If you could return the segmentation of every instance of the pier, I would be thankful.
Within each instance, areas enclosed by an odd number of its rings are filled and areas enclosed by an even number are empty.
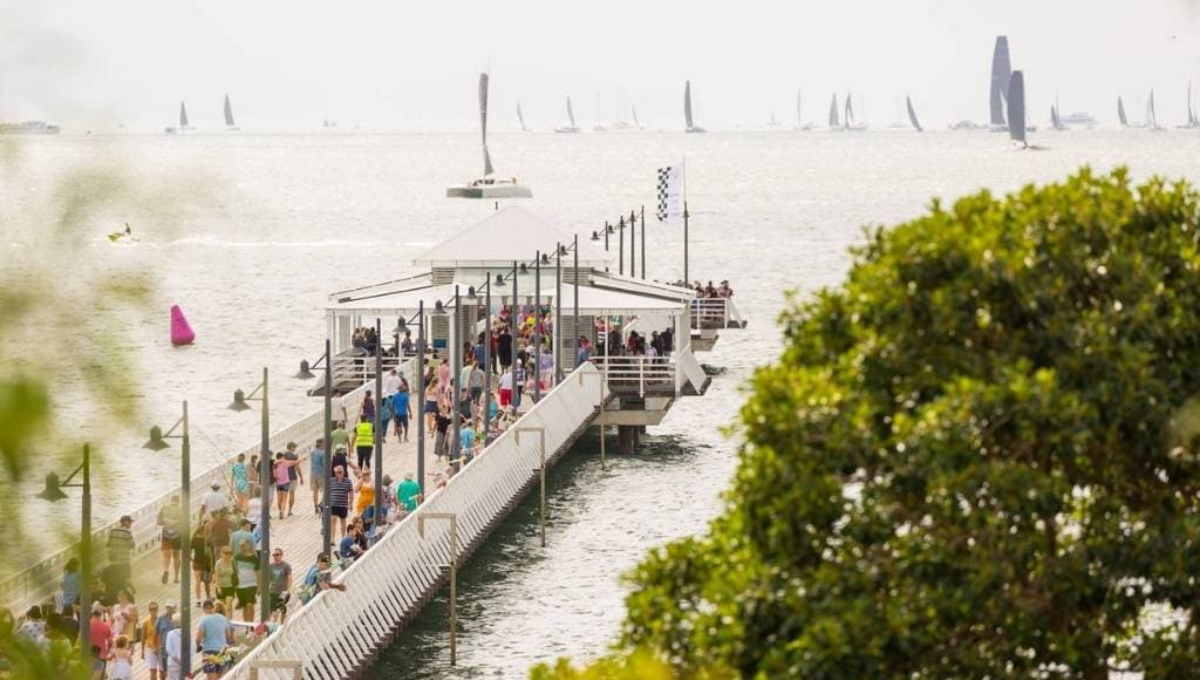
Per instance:
[[[409,381],[413,416],[408,443],[389,438],[382,446],[382,471],[397,482],[405,472],[416,472],[425,494],[417,509],[390,526],[365,554],[333,578],[347,589],[321,592],[303,607],[294,596],[284,625],[240,656],[225,678],[292,678],[296,668],[308,680],[346,680],[362,672],[447,581],[454,590],[454,574],[525,495],[540,487],[544,533],[546,473],[589,427],[601,427],[601,458],[614,428],[618,452],[633,452],[645,427],[660,423],[677,399],[704,395],[710,380],[694,354],[711,348],[722,330],[746,326],[731,298],[698,300],[690,289],[611,273],[609,253],[551,226],[524,209],[508,208],[440,244],[415,260],[429,270],[423,274],[331,294],[326,310],[331,385],[343,394],[348,426],[355,421],[366,389],[378,399],[379,371],[396,370]],[[495,317],[505,311],[519,324],[525,309],[533,309],[534,327],[543,310],[551,310],[553,346],[545,356],[528,348],[539,371],[546,359],[550,374],[525,393],[506,426],[494,433],[470,463],[442,468],[431,456],[432,444],[419,440],[416,420],[424,418],[419,374],[448,359],[459,376],[464,343],[489,330]],[[159,512],[178,491],[171,492],[130,513],[136,546],[133,569],[139,615],[145,617],[147,603],[180,600],[179,584],[161,584]],[[294,570],[294,588],[322,550],[321,515],[312,513],[309,489],[299,488],[297,515],[272,522],[272,547],[281,548]],[[13,611],[53,600],[63,565],[74,553],[67,548],[0,584],[0,598]],[[328,428],[323,405],[310,415],[270,434],[270,451],[279,451],[292,441],[304,455]],[[205,489],[214,481],[229,490],[231,460],[191,479],[193,489]],[[366,327],[388,328],[377,340],[378,359],[356,342],[356,330]],[[624,344],[634,335],[654,339],[664,351],[627,352]],[[403,346],[401,336],[410,332],[427,341],[413,352]],[[497,376],[488,368],[487,400],[494,400]],[[94,533],[93,544],[101,547],[111,526]],[[135,678],[149,677],[140,658],[134,664]],[[320,378],[308,393],[323,396],[326,382]],[[201,494],[192,494],[191,513],[199,510]],[[263,448],[257,443],[243,451],[248,458]],[[593,348],[581,364],[581,346]]]

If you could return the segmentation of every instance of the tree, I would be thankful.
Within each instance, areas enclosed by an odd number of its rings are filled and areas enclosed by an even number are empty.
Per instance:
[[[706,535],[657,549],[635,570],[622,646],[652,650],[684,677],[701,668],[728,666],[743,677],[827,679],[1002,678],[1107,678],[1113,669],[1141,671],[1147,680],[1200,678],[1200,312],[1200,196],[1186,184],[1155,179],[1133,188],[1124,169],[1099,178],[1086,169],[1058,185],[1030,186],[1000,200],[983,191],[889,230],[870,232],[842,286],[793,303],[782,316],[786,345],[779,362],[756,373],[741,418],[740,465],[724,511]]]

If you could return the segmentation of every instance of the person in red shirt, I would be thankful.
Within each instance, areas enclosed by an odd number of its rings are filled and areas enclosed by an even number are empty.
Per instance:
[[[91,610],[91,618],[89,623],[90,637],[91,644],[100,650],[98,658],[103,662],[108,661],[110,654],[110,648],[113,637],[113,632],[110,625],[103,619],[104,607],[100,602],[93,602]]]

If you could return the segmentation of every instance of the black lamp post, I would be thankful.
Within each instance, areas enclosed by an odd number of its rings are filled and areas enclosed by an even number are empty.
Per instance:
[[[82,494],[80,556],[80,652],[85,668],[91,669],[90,610],[91,604],[90,597],[92,552],[90,455],[90,445],[84,443],[82,462],[65,480],[61,481],[56,473],[47,474],[44,490],[37,495],[40,499],[51,501],[59,501],[67,497],[62,488],[81,488]],[[74,476],[82,472],[82,479],[81,483],[70,483]]]
[[[635,214],[632,210],[629,217],[629,226],[631,231],[630,240],[630,276],[636,279],[636,227]]]
[[[534,375],[535,379],[534,386],[533,403],[537,403],[540,399],[540,371],[542,350],[540,329],[542,304],[541,295],[541,279],[540,272],[545,254],[539,251],[535,255],[535,294],[534,355],[535,364],[534,369]]]
[[[233,403],[227,408],[236,411],[250,410],[249,401],[261,401],[261,423],[260,480],[262,505],[260,523],[262,548],[259,580],[261,612],[259,621],[266,623],[270,619],[269,564],[271,550],[270,541],[270,529],[272,465],[270,458],[268,383],[268,369],[264,366],[262,382],[247,396],[241,389],[235,391]],[[261,397],[254,396],[261,392]],[[183,539],[190,540],[190,536]]]
[[[618,228],[620,233],[619,236],[619,274],[624,274],[624,245],[625,241],[624,238],[625,222],[623,214],[620,218]]]
[[[322,499],[322,552],[328,552],[332,543],[331,514],[328,497],[330,484],[332,477],[332,377],[331,340],[327,338],[325,342],[325,352],[317,361],[313,368],[324,362],[324,424],[323,439],[325,450],[325,463],[323,473],[324,481],[322,486],[324,495]],[[302,360],[300,370],[294,377],[298,379],[311,379],[315,377],[307,360]]]
[[[418,404],[416,421],[417,437],[417,472],[418,482],[423,500],[425,488],[425,466],[424,415],[425,369],[425,311],[422,299],[418,304],[418,312],[412,320],[418,323],[416,387],[416,403]],[[407,321],[401,316],[396,327],[396,334],[408,332]]]
[[[555,251],[556,293],[554,326],[552,336],[554,347],[554,381],[556,386],[562,377],[562,369],[561,352],[563,347],[562,308],[561,302],[562,294],[562,255],[566,253],[562,243],[557,243]]]
[[[375,416],[373,425],[374,457],[373,467],[375,493],[373,510],[374,516],[372,527],[375,539],[378,540],[384,519],[382,515],[383,491],[382,486],[383,470],[383,442],[385,433],[380,431],[382,424],[382,371],[382,330],[381,319],[377,318],[376,323],[375,364]]]
[[[190,518],[191,508],[190,439],[188,423],[188,405],[186,399],[182,404],[182,417],[164,433],[159,426],[155,426],[150,429],[149,439],[143,448],[155,451],[161,451],[170,447],[168,439],[181,439],[181,492],[182,524],[180,528],[181,548],[180,614],[183,639],[180,656],[182,669],[191,669],[191,645],[189,644],[191,627],[191,525]],[[177,428],[181,428],[181,434],[177,435],[173,434]]]
[[[462,317],[460,309],[460,292],[459,287],[456,283],[453,301],[452,333],[453,337],[452,356],[452,370],[451,381],[454,387],[452,391],[452,419],[454,439],[451,443],[450,451],[452,464],[458,465],[460,455],[461,415],[461,402],[463,387],[461,383],[462,361]]]

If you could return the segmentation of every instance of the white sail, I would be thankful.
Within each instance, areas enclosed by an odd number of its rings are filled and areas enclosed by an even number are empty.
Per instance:
[[[570,97],[568,96],[566,101],[568,117],[569,117],[569,123],[571,128],[577,128],[577,124],[574,115]]]
[[[632,119],[636,129],[642,129],[636,110],[636,106],[631,106]]]
[[[833,94],[829,112],[828,124],[831,129],[836,129],[840,127],[839,114],[838,99],[836,93]]]
[[[851,94],[848,92],[845,102],[845,107],[844,124],[846,128],[851,128],[854,124],[853,119],[854,119]]]
[[[995,41],[992,65],[989,108],[991,125],[1001,127],[1006,124],[1004,114],[1005,102],[1011,79],[1011,61],[1007,36],[998,36]]]
[[[1123,103],[1123,100],[1119,95],[1118,100],[1118,114],[1120,125],[1123,127],[1129,127],[1129,123],[1128,120]]]
[[[517,106],[517,114],[520,124],[522,131],[528,131],[528,128],[523,117],[520,103],[518,101]]]
[[[229,96],[226,93],[224,101],[224,117],[226,126],[230,128],[236,127]]]
[[[923,129],[919,122],[913,105],[910,97],[906,95],[906,106],[910,124],[919,132],[923,131]]]
[[[181,101],[179,116],[179,125],[181,129],[189,129],[190,127],[185,102]]]
[[[690,81],[685,82],[684,112],[685,114],[685,120],[687,129],[692,129],[694,126],[691,97],[690,88]]]
[[[798,89],[796,104],[796,122],[798,127],[803,127],[802,104],[802,89]]]
[[[494,172],[487,144],[487,115],[488,95],[489,77],[487,73],[481,73],[479,83],[479,102],[481,121],[481,140],[484,163],[484,177],[491,176]]]
[[[1027,146],[1026,131],[1025,100],[1025,90],[1022,70],[1018,70],[1011,73],[1006,100],[1007,106],[1008,128],[1011,140]]]

